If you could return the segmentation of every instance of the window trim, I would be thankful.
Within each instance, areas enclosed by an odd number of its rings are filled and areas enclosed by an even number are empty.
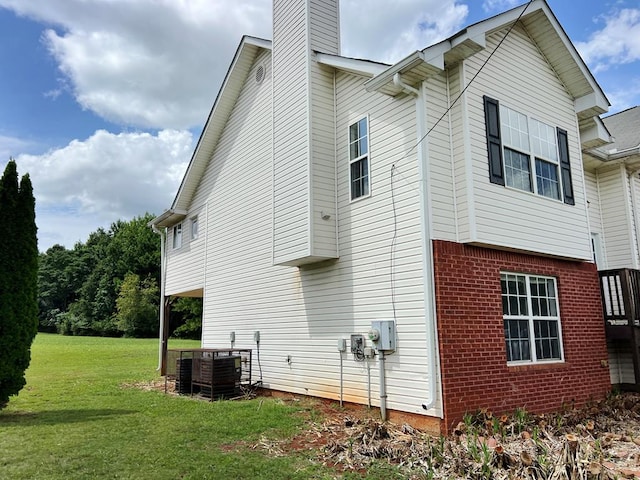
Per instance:
[[[199,238],[199,230],[198,215],[195,215],[190,218],[190,238],[191,240],[195,240]]]
[[[370,129],[370,119],[368,113],[367,115],[359,117],[356,121],[350,122],[347,131],[348,143],[347,147],[348,169],[348,178],[349,184],[348,186],[350,202],[358,201],[371,196],[372,189],[371,186],[371,174]],[[351,159],[351,146],[354,142],[351,137],[351,128],[355,125],[359,124],[362,120],[366,120],[366,153]],[[352,178],[352,165],[363,160],[367,166],[366,185],[367,193],[354,197],[354,194]],[[359,136],[355,141],[359,141],[363,138],[358,131]]]
[[[576,205],[573,190],[567,131],[559,127],[554,127],[532,116],[506,106],[504,107],[526,118],[527,126],[527,137],[529,145],[527,153],[516,147],[505,145],[502,139],[503,135],[499,101],[484,95],[483,99],[485,118],[486,137],[488,154],[490,182],[499,185],[530,193],[540,197],[562,202],[569,205]],[[505,148],[528,157],[530,189],[526,190],[515,186],[506,185]],[[555,141],[557,160],[551,159],[536,155],[532,146],[532,125],[534,121],[555,129]],[[555,198],[541,194],[538,190],[537,181],[537,164],[538,160],[555,166],[558,185],[559,198]]]
[[[182,223],[177,223],[179,224],[174,225],[172,231],[172,249],[175,250],[180,249],[182,246],[182,234],[183,236],[182,227]]]
[[[501,271],[500,273],[501,293],[502,291],[502,281],[503,275],[512,275],[525,277],[527,309],[527,315],[509,315],[504,313],[504,306],[503,309],[503,329],[505,320],[528,320],[530,360],[508,360],[506,331],[503,333],[505,352],[508,366],[532,365],[542,365],[565,363],[562,328],[562,321],[560,313],[560,302],[558,290],[558,278],[551,276],[508,271]],[[557,315],[553,316],[537,316],[533,315],[531,287],[531,278],[549,280],[553,280],[554,286],[554,293]],[[539,359],[537,357],[536,349],[535,320],[555,320],[557,323],[557,331],[559,358]]]

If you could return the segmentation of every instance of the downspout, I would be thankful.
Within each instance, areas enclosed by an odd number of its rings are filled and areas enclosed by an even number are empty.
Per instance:
[[[153,232],[160,235],[161,241],[161,257],[160,261],[161,265],[160,280],[160,294],[159,325],[159,342],[158,365],[157,370],[161,370],[164,358],[165,344],[164,338],[165,310],[165,275],[166,271],[165,258],[166,229],[160,230],[154,225],[152,225]]]
[[[435,405],[437,388],[436,375],[437,371],[436,338],[435,290],[433,256],[433,247],[431,239],[431,208],[430,195],[428,183],[429,167],[428,145],[426,141],[427,127],[426,94],[423,81],[419,90],[404,83],[399,74],[395,74],[393,80],[395,85],[401,88],[408,93],[415,96],[416,105],[418,174],[419,178],[421,238],[423,255],[423,277],[426,331],[428,382],[427,396],[421,406],[426,411]]]

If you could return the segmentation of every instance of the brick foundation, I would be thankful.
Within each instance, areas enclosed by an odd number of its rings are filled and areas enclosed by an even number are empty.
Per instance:
[[[590,399],[602,399],[611,388],[608,368],[600,363],[608,360],[597,270],[594,264],[583,262],[574,262],[496,250],[443,241],[434,241],[435,284],[444,407],[444,428],[450,430],[465,414],[485,407],[496,413],[512,411],[518,407],[524,407],[527,411],[540,413],[556,410],[567,404],[581,405]],[[557,279],[565,363],[545,365],[507,366],[502,315],[500,271],[553,276]]]

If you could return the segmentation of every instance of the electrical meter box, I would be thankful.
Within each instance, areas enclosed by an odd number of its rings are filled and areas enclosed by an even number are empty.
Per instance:
[[[386,321],[372,321],[371,327],[371,331],[369,332],[369,336],[378,351],[395,351],[396,345],[395,322],[390,320]]]

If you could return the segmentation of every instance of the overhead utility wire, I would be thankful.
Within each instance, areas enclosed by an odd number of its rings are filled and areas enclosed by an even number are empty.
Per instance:
[[[449,112],[475,80],[485,67],[489,61],[501,46],[517,23],[518,23],[530,5],[535,0],[529,0],[517,18],[510,26],[506,33],[499,42],[467,84],[445,111],[434,124],[406,154],[399,160],[391,165],[390,180],[393,220],[393,235],[390,250],[390,269],[391,299],[394,322],[397,322],[396,313],[394,263],[397,238],[397,220],[393,179],[397,169],[397,165],[411,154],[429,135],[433,131]]]
[[[419,146],[439,124],[449,112],[475,80],[485,67],[494,54],[495,54],[502,44],[510,34],[512,30],[522,17],[526,11],[528,7],[534,0],[530,0],[524,7],[517,18],[510,26],[507,32],[498,43],[494,49],[485,60],[478,70],[473,76],[469,82],[458,95],[450,105],[434,124],[420,139],[401,159],[394,163],[394,167],[398,163],[407,158],[409,154]]]

